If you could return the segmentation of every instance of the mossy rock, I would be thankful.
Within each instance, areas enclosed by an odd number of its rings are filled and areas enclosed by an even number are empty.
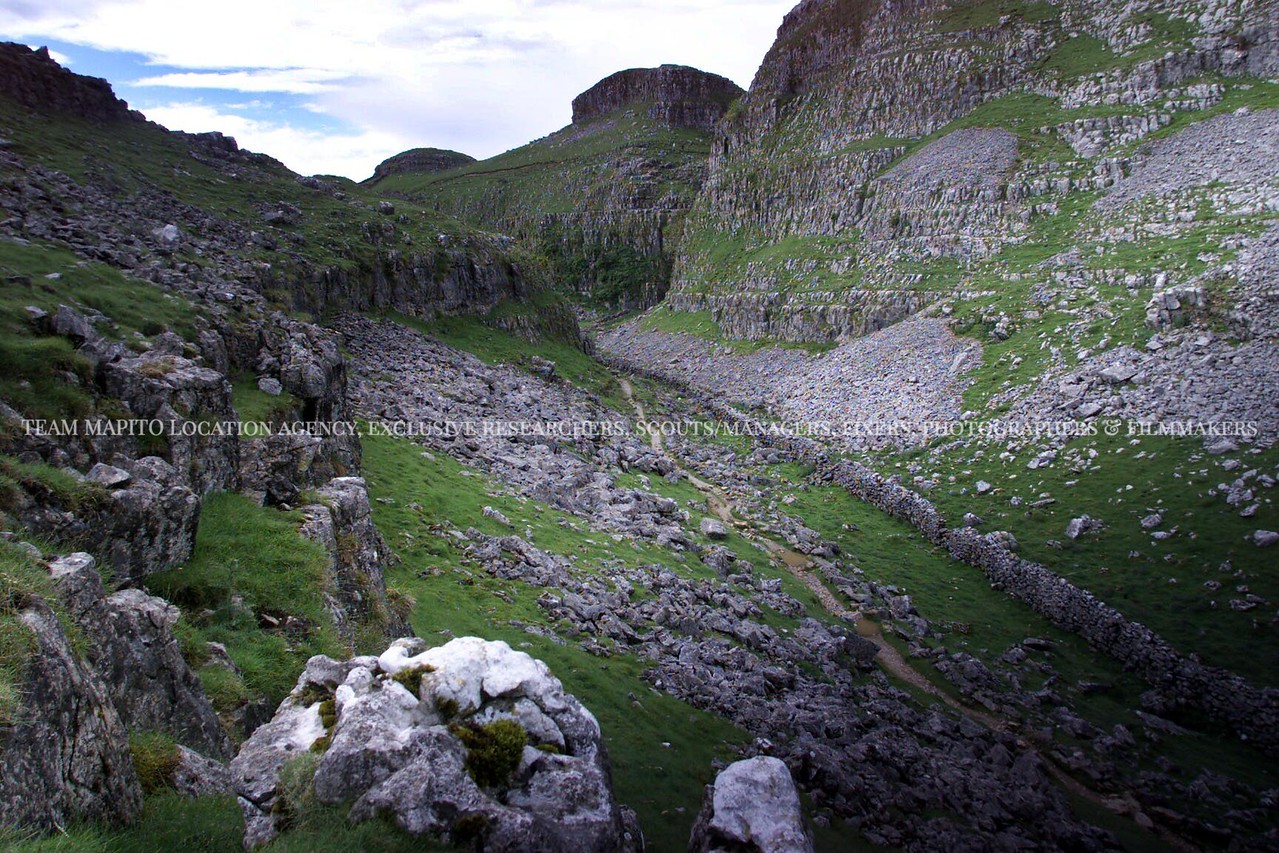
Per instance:
[[[403,686],[416,696],[419,692],[421,680],[424,675],[435,671],[435,667],[429,664],[424,664],[419,666],[408,668],[400,671],[391,676],[392,679]]]
[[[466,768],[476,783],[482,787],[499,787],[505,784],[519,765],[524,747],[528,742],[528,733],[517,721],[509,719],[499,719],[487,724],[458,724],[450,727],[450,731],[461,740],[468,750]]]

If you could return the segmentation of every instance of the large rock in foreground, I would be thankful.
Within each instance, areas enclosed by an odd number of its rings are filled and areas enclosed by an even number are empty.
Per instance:
[[[246,822],[246,848],[270,842],[290,807],[281,773],[294,779],[298,768],[314,764],[313,791],[318,803],[353,803],[348,817],[356,823],[385,813],[409,834],[440,836],[455,844],[479,842],[486,851],[610,851],[639,849],[641,839],[632,813],[614,802],[608,761],[597,721],[539,661],[502,643],[467,636],[432,649],[419,639],[398,639],[384,654],[340,662],[321,656],[314,657],[271,721],[257,730],[230,766]]]
[[[717,851],[757,851],[761,853],[813,853],[813,843],[804,826],[799,796],[786,765],[778,758],[760,756],[731,764],[718,775],[714,784],[708,787],[702,810],[693,829],[689,848],[692,853],[713,853]]]

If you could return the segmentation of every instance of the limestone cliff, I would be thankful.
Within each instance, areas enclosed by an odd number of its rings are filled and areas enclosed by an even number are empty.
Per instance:
[[[139,114],[130,111],[126,102],[115,97],[109,83],[104,79],[66,73],[51,57],[46,47],[33,51],[25,45],[13,43],[0,43],[0,94],[25,107],[72,115],[95,121],[106,121],[142,118]]]
[[[727,335],[815,340],[865,333],[917,311],[957,284],[965,266],[1025,239],[1047,173],[1095,172],[1097,190],[1122,166],[1112,151],[1168,124],[1174,112],[1211,108],[1221,92],[1203,97],[1177,87],[1190,78],[1272,74],[1274,62],[1274,4],[1115,4],[1086,0],[1054,4],[969,2],[965,0],[804,0],[786,18],[748,93],[719,130],[706,180],[676,254],[669,306],[682,311],[709,310]],[[1066,165],[1078,152],[1096,160]]]

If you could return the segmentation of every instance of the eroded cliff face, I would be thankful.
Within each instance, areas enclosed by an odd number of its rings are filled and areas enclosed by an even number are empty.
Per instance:
[[[582,123],[632,105],[643,105],[649,117],[673,127],[684,127],[710,131],[737,98],[744,94],[740,87],[726,78],[685,66],[665,65],[656,68],[639,68],[620,71],[602,80],[573,100],[573,124]]]
[[[1182,88],[1183,80],[1267,74],[1275,61],[1273,4],[1119,4],[1082,0],[1063,3],[978,3],[949,0],[804,0],[786,18],[749,91],[719,130],[707,177],[676,253],[669,306],[682,311],[710,310],[727,336],[819,340],[866,333],[917,311],[956,284],[962,267],[1028,238],[1026,227],[1056,179],[1102,189],[1122,173],[1127,152],[1119,149],[1166,125],[1177,111],[1210,108],[1222,94]],[[1063,170],[1072,153],[1096,160]]]

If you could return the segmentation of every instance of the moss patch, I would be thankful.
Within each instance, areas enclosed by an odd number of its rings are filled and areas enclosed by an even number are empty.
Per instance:
[[[480,787],[498,787],[504,785],[519,765],[524,747],[528,742],[528,733],[517,721],[509,719],[499,719],[491,723],[480,725],[454,725],[449,728],[467,747],[466,769]]]

